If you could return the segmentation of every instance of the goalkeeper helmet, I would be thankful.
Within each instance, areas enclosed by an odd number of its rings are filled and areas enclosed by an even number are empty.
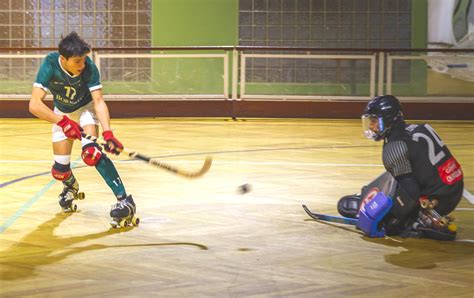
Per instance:
[[[395,123],[399,120],[403,120],[403,115],[400,103],[396,97],[391,95],[376,96],[368,103],[361,118],[364,132],[364,135],[368,138],[377,141],[381,140],[387,137],[394,123]]]

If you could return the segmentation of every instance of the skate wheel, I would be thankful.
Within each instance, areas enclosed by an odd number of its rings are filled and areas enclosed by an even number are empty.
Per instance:
[[[139,218],[134,216],[132,219],[132,223],[134,226],[138,226],[140,222],[140,219]]]
[[[430,204],[429,200],[420,200],[420,206],[425,209],[427,209],[430,205]]]
[[[127,225],[127,221],[125,220],[120,221],[120,224],[119,224],[121,228],[125,228]]]
[[[416,222],[414,222],[412,226],[413,231],[414,230],[418,230],[419,226],[420,228],[420,223]]]
[[[447,226],[449,223],[448,219],[444,217],[442,217],[439,221],[440,225],[445,226]]]
[[[77,206],[76,205],[76,209],[73,209],[75,205],[71,205],[71,206],[66,208],[62,208],[63,212],[65,213],[69,213],[73,212],[77,210]]]
[[[457,226],[454,224],[450,223],[448,226],[448,230],[450,230],[452,232],[456,232],[457,230]]]
[[[71,207],[71,211],[73,212],[77,211],[77,205],[76,204],[72,204]]]
[[[113,219],[110,223],[110,225],[113,227],[111,228],[116,228],[118,225],[118,223],[114,220]]]
[[[85,198],[85,194],[83,192],[79,192],[77,195],[77,199],[79,200],[83,200]]]

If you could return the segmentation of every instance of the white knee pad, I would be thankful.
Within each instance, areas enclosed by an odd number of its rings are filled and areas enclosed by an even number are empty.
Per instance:
[[[70,164],[71,156],[72,155],[54,155],[54,161],[61,164],[66,165]]]
[[[94,143],[94,142],[88,139],[84,138],[82,138],[81,141],[82,147],[83,147],[88,144]]]

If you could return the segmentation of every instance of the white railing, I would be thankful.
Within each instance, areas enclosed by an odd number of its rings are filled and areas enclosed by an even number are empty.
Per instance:
[[[251,98],[254,99],[292,99],[299,100],[297,99],[310,100],[321,100],[319,99],[327,100],[342,99],[346,100],[367,98],[367,96],[342,96],[329,95],[325,96],[307,95],[274,95],[268,94],[264,95],[246,94],[246,58],[262,58],[305,59],[337,59],[370,60],[370,75],[369,86],[370,93],[368,96],[373,97],[375,94],[376,55],[375,54],[371,55],[305,55],[279,54],[241,54],[240,67],[241,72],[240,77],[240,93],[241,99]]]
[[[187,58],[202,58],[206,59],[211,58],[223,58],[223,92],[221,95],[209,94],[197,94],[191,95],[187,94],[179,95],[153,95],[154,97],[159,98],[221,98],[228,99],[229,95],[229,84],[228,86],[229,78],[229,69],[228,54],[103,54],[96,52],[94,56],[94,61],[98,69],[100,70],[101,63],[101,59],[106,58],[140,58],[161,59],[180,58],[178,59]]]
[[[386,69],[387,73],[386,80],[386,94],[392,94],[393,80],[393,65],[394,61],[407,60],[419,60],[426,61],[433,58],[433,56],[425,55],[407,56],[409,55],[391,55],[387,53],[387,63]],[[418,101],[441,102],[470,102],[474,103],[474,93],[471,97],[459,96],[422,96],[400,97],[401,100],[406,101],[410,101],[414,102]],[[378,94],[383,94],[383,86],[380,93]],[[470,60],[474,59],[471,55]],[[469,58],[468,56],[463,58]]]
[[[426,60],[433,57],[426,55],[393,55],[384,52],[380,52],[369,55],[347,55],[339,54],[335,55],[287,54],[247,54],[235,48],[232,50],[228,50],[221,54],[168,54],[164,53],[156,54],[119,54],[94,52],[92,57],[100,70],[102,59],[144,58],[153,59],[168,59],[172,58],[185,59],[189,58],[202,59],[222,59],[223,72],[222,77],[223,86],[222,93],[216,94],[165,94],[161,95],[151,94],[119,95],[106,95],[109,99],[120,100],[124,99],[151,100],[157,100],[165,98],[194,99],[230,99],[229,82],[232,96],[232,100],[246,99],[273,100],[323,100],[327,101],[338,100],[365,100],[376,95],[385,94],[392,94],[393,88],[393,62],[403,60]],[[340,95],[293,95],[271,94],[251,94],[247,92],[246,67],[248,58],[287,59],[358,60],[370,60],[369,89],[369,94],[360,96]],[[474,93],[473,96],[415,96],[401,97],[402,100],[410,101],[449,102],[474,102]],[[0,54],[0,59],[20,59],[29,58],[42,59],[47,54]],[[1,94],[0,98],[18,100],[29,98],[29,94]],[[231,73],[229,70],[230,66],[229,55],[231,55],[232,67]],[[311,85],[309,82],[304,84]]]

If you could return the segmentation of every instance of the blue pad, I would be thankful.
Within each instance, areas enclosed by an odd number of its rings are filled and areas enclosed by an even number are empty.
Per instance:
[[[391,198],[386,196],[383,192],[380,192],[362,208],[360,209],[359,213],[358,222],[357,226],[370,237],[381,237],[385,236],[385,231],[383,228],[379,228],[379,223],[383,218],[390,210],[393,204]]]

